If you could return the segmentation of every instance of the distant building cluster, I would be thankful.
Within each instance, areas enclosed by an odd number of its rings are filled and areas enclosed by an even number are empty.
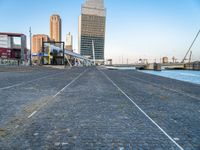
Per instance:
[[[81,15],[79,18],[79,27],[78,34],[79,46],[78,44],[80,54],[90,59],[95,59],[98,64],[102,64],[104,63],[104,59],[105,37],[105,33],[106,15],[106,11],[104,7],[104,0],[86,0],[86,1],[82,6],[81,11]],[[62,22],[61,17],[57,14],[55,14],[50,17],[50,38],[46,35],[34,35],[32,40],[33,44],[32,46],[33,60],[36,63],[41,63],[40,54],[41,52],[42,54],[42,42],[52,41],[57,42],[61,42],[62,32]],[[68,33],[66,38],[65,49],[74,51],[73,50],[73,36],[69,33]]]
[[[58,14],[54,14],[50,17],[50,21],[49,25],[50,31],[49,35],[43,34],[43,33],[31,35],[31,54],[28,54],[26,37],[24,34],[16,33],[0,33],[0,59],[12,59],[16,60],[21,63],[27,62],[31,55],[31,59],[34,64],[44,64],[44,62],[47,64],[51,64],[54,56],[58,56],[57,58],[65,57],[63,53],[57,51],[53,52],[46,48],[47,44],[54,44],[55,48],[62,48],[68,50],[73,51],[73,37],[70,32],[66,36],[66,42],[62,42],[62,19]],[[81,8],[81,15],[79,16],[78,27],[78,49],[80,54],[85,57],[89,59],[95,59],[96,64],[103,64],[104,62],[105,33],[106,15],[106,10],[104,6],[104,0],[85,0],[85,2]],[[19,37],[20,39],[18,45],[14,42],[14,37]],[[62,63],[65,63],[63,58]]]
[[[44,47],[43,43],[45,42],[50,44],[55,43],[54,46],[60,47],[60,49],[63,45],[62,44],[62,21],[61,17],[57,14],[53,14],[50,18],[50,35],[40,34],[33,35],[32,40],[32,60],[34,64],[51,64],[56,61],[54,59],[55,55],[56,55],[57,59],[55,64],[63,64],[62,60],[57,60],[60,59],[61,59],[61,54],[56,54],[52,54],[46,51],[49,51],[51,50],[46,50],[44,53]],[[68,50],[73,50],[73,39],[71,33],[67,34],[66,42],[65,43],[64,48]],[[43,54],[46,52],[46,54],[46,55]]]

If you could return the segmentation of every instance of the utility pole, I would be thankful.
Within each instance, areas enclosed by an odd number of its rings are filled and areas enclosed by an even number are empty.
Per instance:
[[[30,66],[32,66],[32,36],[31,27],[29,28],[30,40],[30,57],[29,55],[30,62]]]
[[[94,65],[96,65],[95,54],[95,49],[94,40],[92,40],[92,44],[93,56]]]

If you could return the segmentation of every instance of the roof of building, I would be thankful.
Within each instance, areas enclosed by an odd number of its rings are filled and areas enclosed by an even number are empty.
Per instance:
[[[106,10],[104,6],[104,0],[86,0],[84,4],[82,4],[81,14],[91,15],[98,16],[106,17]]]
[[[43,34],[34,34],[33,37],[42,36],[49,37],[49,35]]]
[[[12,48],[8,48],[0,47],[0,51],[3,50],[12,50]]]
[[[0,32],[0,35],[4,35],[13,36],[21,36],[26,35],[21,33],[16,33],[4,32]]]

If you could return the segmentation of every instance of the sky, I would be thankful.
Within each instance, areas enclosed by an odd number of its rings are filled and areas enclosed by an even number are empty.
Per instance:
[[[159,62],[161,58],[166,56],[170,59],[174,56],[180,61],[182,60],[193,40],[200,28],[200,0],[105,0],[105,6],[107,10],[106,26],[105,53],[106,59],[112,58],[114,63],[132,63],[136,62],[140,59],[147,59],[151,62],[155,61]],[[66,34],[70,31],[74,38],[74,48],[77,52],[78,46],[78,17],[81,12],[81,6],[84,2],[84,0],[0,0],[0,32],[19,32],[29,35],[29,28],[31,25],[33,34],[49,34],[49,20],[51,15],[56,13],[60,15],[62,19],[62,40],[66,40]],[[193,53],[192,60],[200,60],[200,35],[192,49]],[[29,37],[27,41],[29,46]]]

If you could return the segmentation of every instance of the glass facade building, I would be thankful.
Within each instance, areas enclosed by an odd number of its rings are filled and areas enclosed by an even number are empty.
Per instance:
[[[102,0],[86,0],[85,4],[82,5],[81,15],[79,18],[79,50],[80,54],[85,56],[91,59],[93,59],[93,45],[94,43],[95,60],[98,62],[102,62],[104,61],[104,57],[105,37],[105,33],[106,15],[106,11],[104,7],[104,1]]]

